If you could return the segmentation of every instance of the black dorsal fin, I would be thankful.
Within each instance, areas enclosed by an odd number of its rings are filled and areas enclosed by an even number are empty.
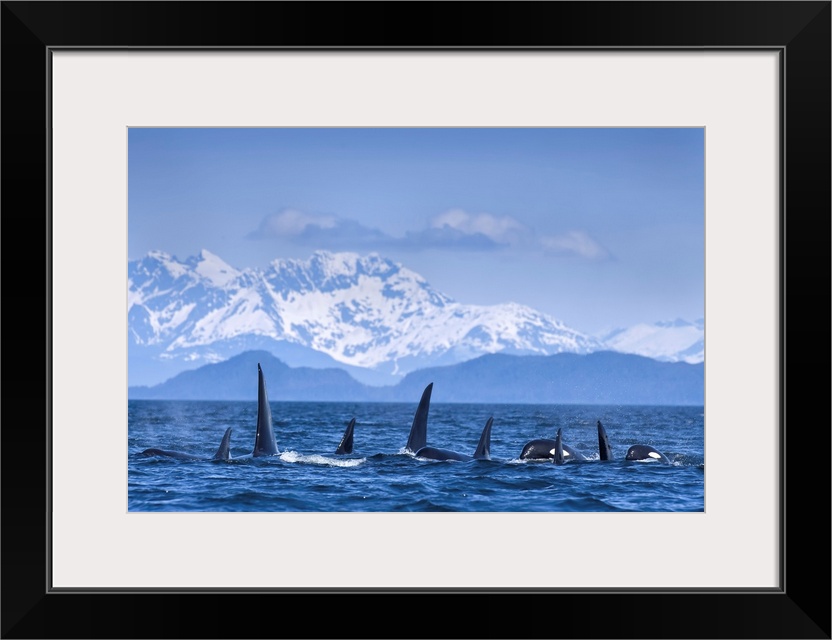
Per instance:
[[[477,447],[473,456],[476,459],[481,459],[490,460],[490,450],[491,432],[493,421],[493,417],[489,417],[483,430]]]
[[[351,454],[353,450],[353,438],[356,419],[353,417],[347,426],[341,441],[335,452],[337,454]]]
[[[264,376],[259,362],[258,365],[258,410],[255,443],[253,453],[254,457],[278,454],[278,449],[273,430],[272,418],[271,411],[267,395]]]
[[[556,435],[555,444],[554,454],[553,459],[554,464],[564,464],[564,456],[562,442],[562,428],[559,428]]]
[[[597,423],[599,446],[599,459],[604,461],[613,459],[613,455],[605,429],[599,419]]]
[[[219,447],[212,459],[215,460],[230,460],[230,437],[233,429],[229,427],[226,430]]]
[[[406,450],[413,453],[426,446],[427,424],[433,383],[431,381],[424,390],[415,414],[406,447]]]

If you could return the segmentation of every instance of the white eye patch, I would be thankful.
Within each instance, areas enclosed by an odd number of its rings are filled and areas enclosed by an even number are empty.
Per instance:
[[[649,452],[648,456],[649,455],[652,458],[656,459],[660,459],[661,457],[661,455],[655,452]]]

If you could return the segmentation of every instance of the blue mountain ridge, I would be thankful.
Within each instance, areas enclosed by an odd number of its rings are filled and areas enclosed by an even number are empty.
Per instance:
[[[475,403],[666,405],[704,405],[704,363],[664,362],[641,356],[608,351],[585,354],[564,353],[546,356],[494,354],[485,355],[454,365],[427,368],[409,373],[395,386],[375,387],[360,383],[343,370],[334,368],[291,367],[267,351],[255,350],[242,353],[227,360],[181,373],[162,383],[151,387],[133,386],[128,388],[128,399],[215,400],[257,400],[257,363],[261,364],[266,378],[270,401],[336,401],[417,402],[425,386],[433,381],[436,402]]]

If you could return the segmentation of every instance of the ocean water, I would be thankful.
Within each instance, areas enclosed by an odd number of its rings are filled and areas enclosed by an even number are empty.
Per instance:
[[[488,417],[493,416],[491,460],[453,461],[422,460],[404,451],[418,399],[411,403],[270,402],[279,455],[252,459],[257,413],[256,402],[131,400],[128,404],[128,511],[207,512],[519,512],[704,511],[704,407],[656,406],[430,404],[427,444],[472,455]],[[553,438],[560,427],[564,442],[590,458],[557,466],[549,461],[525,461],[518,458],[525,442],[537,438]],[[667,455],[671,463],[625,461],[624,455],[631,444],[651,444]],[[615,460],[598,461],[597,420],[605,425]],[[356,417],[353,454],[334,455],[348,421]],[[149,448],[180,451],[207,458],[201,461],[142,455]],[[227,427],[231,427],[231,461],[211,461]]]

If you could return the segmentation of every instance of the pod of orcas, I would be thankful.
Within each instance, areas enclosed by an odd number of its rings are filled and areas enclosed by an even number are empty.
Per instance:
[[[239,457],[238,459],[256,457],[272,456],[280,454],[274,433],[271,409],[267,393],[264,375],[260,364],[258,362],[258,390],[257,417],[254,446],[251,454]],[[231,459],[230,452],[230,437],[233,429],[227,428],[215,456],[209,458],[198,456],[184,452],[154,448],[144,449],[141,455],[193,460],[227,461]],[[340,442],[335,451],[337,455],[351,454],[353,452],[355,419],[353,417],[348,424]]]
[[[424,390],[416,410],[404,452],[421,459],[444,461],[450,460],[457,461],[491,460],[490,450],[493,416],[488,418],[476,447],[471,455],[448,449],[427,445],[427,427],[433,383],[429,383]],[[252,453],[240,458],[261,457],[279,455],[279,450],[274,433],[272,416],[263,371],[258,362],[258,393],[257,416],[254,447]],[[589,457],[563,442],[562,428],[558,428],[555,439],[533,439],[524,445],[519,456],[520,460],[541,460],[560,465],[570,461],[587,461]],[[154,448],[142,450],[141,455],[190,460],[230,461],[230,440],[232,429],[227,428],[218,449],[212,457],[203,457],[184,452]],[[670,462],[668,457],[650,445],[637,444],[630,447],[623,460]],[[353,454],[356,418],[354,416],[347,425],[340,442],[334,452],[337,456]],[[606,430],[601,422],[597,421],[599,460],[604,461],[614,460]]]

